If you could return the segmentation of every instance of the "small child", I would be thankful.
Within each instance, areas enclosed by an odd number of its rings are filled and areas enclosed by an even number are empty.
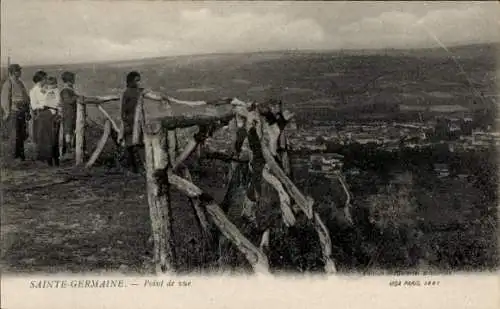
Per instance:
[[[57,79],[54,77],[48,77],[47,80],[45,87],[46,94],[45,95],[45,106],[49,108],[51,110],[52,114],[56,114],[56,113],[60,114],[61,110],[61,102],[59,90],[57,87]]]

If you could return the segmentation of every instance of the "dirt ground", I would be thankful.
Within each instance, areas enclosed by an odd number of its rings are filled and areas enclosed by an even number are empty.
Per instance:
[[[29,159],[24,162],[17,162],[6,167],[3,163],[1,178],[3,188],[1,226],[2,244],[1,265],[4,272],[42,272],[46,273],[63,272],[96,272],[105,271],[146,272],[150,270],[152,245],[150,239],[150,224],[145,181],[143,176],[122,170],[99,167],[92,168],[91,175],[68,180],[68,175],[72,175],[72,162],[66,160],[58,169]],[[200,263],[201,250],[199,242],[200,234],[187,199],[176,192],[172,192],[172,206],[174,230],[180,232],[175,234],[176,254],[179,270],[190,268],[196,270]],[[219,196],[216,183],[208,180],[204,188]],[[213,175],[214,179],[223,179],[224,175]]]

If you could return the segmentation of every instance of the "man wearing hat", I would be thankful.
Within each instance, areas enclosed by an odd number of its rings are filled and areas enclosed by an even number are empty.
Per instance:
[[[22,72],[21,66],[17,64],[11,64],[8,69],[9,76],[2,86],[1,97],[1,115],[3,136],[8,137],[10,151],[14,150],[14,158],[17,159],[25,160],[24,143],[28,136],[27,133],[27,122],[31,118],[30,111],[30,101],[28,93],[24,84],[20,79]]]

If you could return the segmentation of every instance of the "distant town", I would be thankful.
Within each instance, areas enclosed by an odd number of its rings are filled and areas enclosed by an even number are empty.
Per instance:
[[[401,148],[425,148],[437,144],[447,144],[451,152],[461,150],[477,149],[483,147],[487,148],[500,145],[500,132],[496,132],[490,125],[486,130],[473,128],[473,119],[469,117],[460,118],[438,117],[434,120],[425,122],[405,123],[390,122],[352,123],[347,123],[339,127],[332,123],[315,123],[314,128],[298,128],[292,125],[293,129],[288,131],[288,135],[292,149],[297,151],[306,150],[318,152],[327,151],[327,143],[333,143],[341,145],[357,144],[366,145],[370,144],[386,151],[396,151]]]

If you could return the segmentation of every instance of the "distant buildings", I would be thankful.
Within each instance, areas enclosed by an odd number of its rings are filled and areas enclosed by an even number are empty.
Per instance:
[[[348,144],[369,145],[389,151],[397,151],[402,148],[410,148],[417,149],[442,144],[444,150],[453,152],[484,147],[490,147],[495,144],[500,146],[500,133],[479,131],[473,129],[473,120],[469,117],[458,118],[446,117],[437,117],[432,121],[410,123],[384,122],[384,121],[361,123],[345,123],[340,127],[335,127],[333,121],[331,125],[324,124],[307,130],[302,129],[294,130],[289,134],[290,142],[296,150],[319,152],[331,151],[337,147]]]

